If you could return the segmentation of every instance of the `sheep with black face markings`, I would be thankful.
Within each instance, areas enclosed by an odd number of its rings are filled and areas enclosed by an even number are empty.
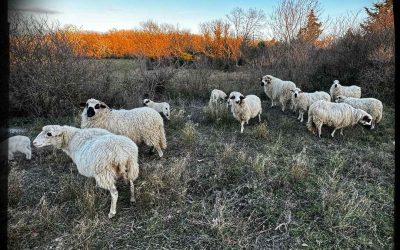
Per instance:
[[[70,157],[76,165],[79,173],[87,177],[94,177],[98,186],[110,191],[111,197],[111,204],[108,216],[111,219],[116,213],[116,207],[118,196],[118,192],[115,185],[116,180],[121,177],[125,180],[130,182],[131,197],[130,201],[135,203],[134,192],[134,185],[133,183],[138,176],[139,171],[138,162],[138,149],[135,143],[127,137],[120,135],[115,135],[104,129],[95,128],[81,129],[69,126],[51,125],[47,125],[42,128],[42,132],[37,136],[33,142],[35,147],[53,146],[64,151]]]
[[[126,110],[122,109],[118,110],[112,110],[103,102],[94,99],[90,99],[85,103],[81,103],[81,107],[85,107],[81,115],[81,128],[103,128],[113,133],[127,136],[137,144],[144,142],[146,145],[154,147],[157,150],[159,157],[164,156],[162,150],[167,147],[163,120],[160,114],[152,108],[146,107],[135,108],[130,110]]]
[[[233,114],[234,118],[238,120],[241,124],[241,133],[243,133],[244,127],[244,123],[248,124],[249,120],[254,117],[258,116],[260,123],[261,121],[261,115],[262,111],[261,102],[260,98],[255,95],[248,95],[245,97],[239,92],[234,91],[230,93],[229,98],[231,101],[231,111]]]
[[[341,129],[341,135],[343,135],[343,127],[353,126],[358,123],[364,126],[371,126],[372,119],[371,115],[364,111],[360,109],[354,109],[351,105],[344,103],[337,103],[320,100],[311,105],[309,109],[308,114],[307,128],[313,133],[318,132],[318,136],[321,137],[321,131],[322,125],[332,126],[334,129],[330,136],[334,137],[335,130]]]
[[[311,104],[319,100],[323,100],[330,101],[330,95],[327,93],[322,91],[318,91],[310,93],[304,92],[299,88],[297,88],[291,91],[293,92],[292,96],[292,102],[294,106],[294,110],[299,111],[299,115],[297,119],[301,122],[303,122],[303,117],[305,112],[307,112]]]
[[[270,75],[266,75],[261,78],[261,86],[263,86],[266,94],[271,100],[271,107],[275,106],[274,103],[275,102],[279,101],[282,107],[282,111],[284,111],[287,103],[290,102],[291,108],[292,109],[293,109],[293,105],[291,102],[291,90],[295,90],[296,86],[292,81],[284,81],[276,77]]]
[[[383,105],[381,101],[377,99],[373,98],[357,98],[342,96],[337,96],[335,102],[340,103],[346,103],[350,105],[355,108],[361,109],[363,110],[372,116],[372,124],[371,129],[375,129],[375,124],[380,122],[382,118],[383,110]]]
[[[170,118],[170,105],[166,102],[160,102],[162,103],[155,102],[149,99],[144,99],[143,101],[143,105],[151,108],[155,110],[160,113],[164,114],[167,119],[169,120]]]
[[[361,96],[361,89],[360,87],[355,85],[347,86],[342,86],[339,82],[338,80],[334,80],[334,81],[330,89],[330,91],[331,101],[335,101],[336,97],[340,95],[349,97],[360,98]]]

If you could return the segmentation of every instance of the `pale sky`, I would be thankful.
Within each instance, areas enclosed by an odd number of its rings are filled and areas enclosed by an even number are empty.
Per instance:
[[[255,8],[263,10],[266,14],[268,18],[274,8],[278,5],[279,1],[257,0],[166,0],[63,0],[16,0],[9,3],[9,7],[23,10],[27,13],[38,15],[46,14],[49,19],[56,20],[63,26],[71,24],[81,29],[101,32],[105,32],[111,29],[129,29],[138,28],[141,22],[145,21],[150,19],[159,23],[167,23],[180,26],[179,28],[190,30],[193,33],[199,33],[199,24],[214,19],[225,18],[228,13],[236,7],[240,7],[244,9]],[[349,12],[354,13],[360,12],[360,18],[364,18],[366,15],[363,7],[371,7],[377,1],[371,0],[319,0],[323,11],[321,17],[322,22],[327,17],[333,18],[342,16]]]

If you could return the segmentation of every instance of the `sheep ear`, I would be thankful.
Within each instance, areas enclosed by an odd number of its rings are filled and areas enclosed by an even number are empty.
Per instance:
[[[100,108],[105,109],[103,108],[108,108],[108,106],[104,103],[100,103]]]
[[[82,108],[84,108],[86,105],[86,103],[81,103],[78,105]]]
[[[295,92],[292,88],[290,91],[294,93]]]
[[[299,93],[303,93],[302,89],[301,91],[300,89]]]

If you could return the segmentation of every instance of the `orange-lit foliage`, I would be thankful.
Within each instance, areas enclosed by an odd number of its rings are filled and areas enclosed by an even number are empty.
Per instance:
[[[75,52],[79,55],[98,58],[111,57],[142,56],[153,58],[167,57],[171,56],[185,60],[192,60],[194,54],[201,53],[211,57],[221,57],[228,55],[230,59],[235,59],[239,56],[240,42],[238,39],[229,37],[219,38],[213,38],[202,35],[198,35],[187,32],[156,32],[129,30],[113,30],[106,33],[102,33],[78,31],[64,31],[71,42]]]

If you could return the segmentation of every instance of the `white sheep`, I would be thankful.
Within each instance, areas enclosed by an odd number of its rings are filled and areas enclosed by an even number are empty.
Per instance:
[[[121,176],[125,181],[129,180],[131,193],[130,201],[135,203],[134,192],[134,182],[138,176],[139,172],[138,159],[138,149],[135,143],[125,136],[113,134],[106,130],[97,128],[82,129],[68,126],[52,125],[43,126],[41,133],[37,136],[33,142],[35,147],[53,146],[64,151],[70,157],[76,165],[79,173],[87,177],[94,177],[98,186],[110,191],[111,197],[111,205],[108,217],[111,218],[116,214],[116,207],[118,196],[118,192],[115,185],[116,180]]]
[[[222,104],[227,98],[227,94],[221,90],[215,89],[213,89],[211,93],[210,99],[209,102],[209,106],[220,104]]]
[[[270,75],[266,75],[261,78],[261,86],[263,86],[266,94],[271,100],[271,107],[275,106],[273,102],[279,101],[282,107],[282,111],[286,110],[285,109],[286,104],[291,101],[291,90],[295,90],[296,86],[292,81],[284,81],[280,79]],[[293,104],[291,104],[291,109],[293,109]]]
[[[308,112],[308,116],[307,127],[311,132],[315,134],[316,129],[318,132],[318,136],[321,137],[321,131],[322,125],[332,126],[334,129],[330,136],[334,137],[335,130],[341,129],[341,135],[343,135],[343,128],[345,127],[352,126],[358,123],[362,124],[364,126],[371,126],[372,119],[371,115],[364,111],[360,109],[354,109],[351,105],[344,103],[337,103],[321,100],[319,100],[311,105]]]
[[[137,144],[144,142],[146,145],[154,147],[157,151],[160,157],[164,156],[162,150],[167,147],[163,120],[160,114],[153,109],[146,107],[142,107],[129,110],[119,109],[121,110],[115,110],[111,109],[103,102],[94,99],[90,99],[85,103],[81,103],[84,109],[81,115],[82,118],[81,123],[81,128],[103,128],[108,130],[113,133],[127,136]]]
[[[248,124],[249,120],[254,117],[258,116],[259,120],[260,123],[261,121],[261,115],[262,111],[261,102],[260,98],[255,95],[248,95],[245,97],[239,92],[230,92],[229,99],[230,99],[232,104],[231,108],[231,112],[232,112],[234,117],[241,123],[241,133],[243,133],[244,127],[244,123]]]
[[[333,101],[335,101],[336,97],[340,95],[349,97],[360,98],[361,96],[361,88],[358,86],[354,85],[348,86],[344,86],[340,85],[338,80],[334,80],[332,85],[330,89],[330,94],[332,102]]]
[[[25,136],[17,135],[15,136],[9,137],[9,138],[1,142],[1,148],[3,149],[7,148],[8,156],[8,160],[13,160],[14,158],[14,154],[18,152],[22,153],[24,154],[26,159],[29,160],[31,159],[31,142],[29,138]]]
[[[339,95],[338,97],[337,95],[335,102],[340,103],[346,103],[350,105],[355,108],[361,109],[363,110],[372,116],[372,124],[371,129],[375,129],[375,124],[380,122],[382,118],[383,110],[383,105],[381,101],[377,99],[373,98],[356,98],[343,96]]]
[[[144,99],[143,101],[143,105],[153,109],[160,113],[163,113],[168,120],[170,119],[170,105],[166,102],[160,102],[162,103],[155,102],[149,99]]]
[[[299,110],[299,115],[297,119],[301,122],[303,122],[303,117],[305,112],[307,112],[311,104],[319,100],[323,100],[330,101],[330,95],[327,93],[322,91],[318,91],[310,93],[304,92],[299,88],[295,88],[295,89],[290,91],[294,92],[292,94],[292,101],[294,108],[295,111]]]

